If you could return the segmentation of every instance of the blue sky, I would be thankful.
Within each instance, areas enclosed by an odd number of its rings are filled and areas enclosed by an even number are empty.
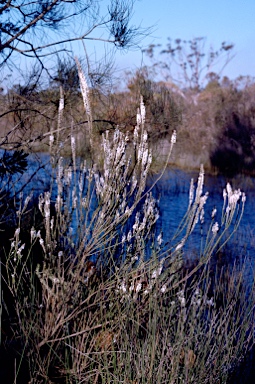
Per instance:
[[[207,37],[208,46],[211,44],[215,49],[220,47],[222,41],[235,44],[234,50],[235,56],[223,73],[233,79],[241,75],[246,75],[255,76],[255,0],[144,0],[138,0],[135,4],[134,9],[133,24],[140,24],[144,27],[153,26],[154,32],[141,43],[145,46],[151,43],[164,45],[170,36],[173,40],[177,38],[186,39],[191,39],[195,37]],[[118,67],[127,69],[136,67],[138,68],[145,62],[149,61],[138,51],[131,51],[125,54],[117,54],[116,59],[116,63]]]
[[[189,40],[196,37],[206,37],[208,46],[212,45],[214,49],[218,49],[223,41],[235,44],[234,50],[235,56],[226,68],[223,74],[232,79],[234,79],[241,75],[255,76],[255,0],[140,0],[136,0],[134,5],[133,16],[131,23],[136,26],[140,25],[144,28],[152,27],[153,32],[141,42],[142,47],[146,47],[150,44],[160,44],[164,47],[167,42],[168,37],[174,40],[178,38]],[[126,52],[118,52],[115,57],[115,64],[118,69],[114,76],[122,76],[124,70],[136,69],[145,64],[150,64],[150,60],[137,49]],[[104,55],[104,49],[101,43],[95,44],[87,41],[86,45],[89,55],[93,61],[94,55],[98,61]],[[83,58],[84,54],[83,46],[79,42],[67,45],[71,55],[77,55]],[[17,57],[16,65],[24,69],[25,72],[30,69],[31,63]],[[13,72],[7,82],[17,82],[19,74]],[[109,1],[102,0],[101,6],[106,7]],[[4,77],[6,72],[4,71],[1,76]],[[111,47],[105,47],[109,51]],[[50,58],[49,65],[51,65]]]

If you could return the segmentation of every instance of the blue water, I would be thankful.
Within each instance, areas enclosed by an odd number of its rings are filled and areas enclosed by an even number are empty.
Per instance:
[[[243,216],[240,227],[229,243],[237,247],[239,252],[245,250],[246,256],[255,255],[254,217],[255,207],[255,179],[250,177],[238,176],[231,180],[222,176],[205,175],[204,192],[209,192],[209,196],[205,205],[205,222],[203,226],[203,233],[206,234],[211,222],[211,214],[214,207],[217,207],[216,221],[220,221],[221,217],[221,212],[223,205],[223,191],[228,181],[232,185],[233,189],[240,189],[245,192],[247,197]],[[189,190],[191,177],[196,181],[198,176],[198,172],[191,172],[175,169],[168,169],[155,187],[153,192],[155,197],[159,199],[160,218],[156,226],[161,227],[166,241],[170,241],[173,236],[175,231],[184,215],[187,209],[189,201]],[[193,239],[193,244],[200,245],[200,225],[198,224],[196,230],[196,234]],[[148,180],[150,185],[156,177],[155,176]]]
[[[205,207],[205,223],[202,229],[203,233],[201,235],[201,225],[198,224],[187,245],[187,251],[188,255],[197,257],[201,252],[201,240],[204,240],[211,222],[211,214],[214,207],[217,207],[217,214],[216,221],[220,221],[223,202],[222,194],[227,182],[231,183],[233,190],[239,188],[246,193],[247,198],[243,218],[240,227],[228,243],[228,247],[233,254],[233,258],[246,258],[246,262],[253,267],[255,256],[255,227],[254,223],[255,201],[255,178],[246,176],[237,176],[233,179],[229,179],[223,176],[205,175],[204,192],[210,192]],[[156,224],[155,232],[157,236],[161,231],[163,235],[163,245],[170,246],[174,246],[182,238],[183,234],[176,240],[172,241],[174,235],[187,209],[189,201],[189,190],[191,177],[196,181],[198,176],[198,172],[190,172],[172,168],[167,170],[152,190],[154,197],[158,200],[159,218]],[[16,175],[14,180],[13,187],[16,191],[23,190],[25,195],[33,191],[34,195],[37,196],[42,193],[51,189],[51,182],[52,168],[48,154],[33,154],[28,157],[29,166],[26,172],[22,175]],[[147,189],[151,186],[159,175],[148,176]]]

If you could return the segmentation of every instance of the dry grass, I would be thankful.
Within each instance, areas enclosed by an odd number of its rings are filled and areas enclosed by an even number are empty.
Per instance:
[[[41,194],[39,201],[39,208],[43,218],[44,228],[40,231],[31,228],[31,243],[23,246],[20,240],[20,225],[16,230],[10,253],[7,258],[6,269],[6,282],[13,297],[17,324],[13,324],[14,335],[21,340],[22,361],[28,361],[29,367],[30,383],[204,383],[226,383],[230,373],[237,366],[253,343],[254,307],[254,288],[244,286],[243,271],[236,268],[212,272],[210,266],[211,256],[220,249],[240,224],[245,202],[245,195],[238,190],[233,191],[228,183],[225,192],[221,217],[218,222],[213,214],[208,235],[197,264],[190,270],[185,272],[183,256],[186,241],[190,238],[197,223],[203,224],[204,206],[208,196],[203,193],[204,172],[201,168],[196,188],[191,182],[188,211],[179,227],[170,247],[163,248],[161,236],[153,240],[153,227],[158,217],[157,204],[150,191],[145,192],[146,178],[152,161],[145,129],[145,110],[142,100],[132,141],[133,150],[127,151],[127,137],[117,129],[113,135],[107,134],[102,139],[100,168],[94,164],[90,167],[77,161],[75,139],[71,134],[72,164],[65,164],[64,159],[56,157],[58,142],[53,131],[50,137],[53,170],[51,191]],[[39,264],[34,268],[32,256],[35,248],[39,254]],[[175,132],[170,143],[172,148],[176,139]],[[20,210],[20,218],[26,209],[26,204]],[[93,135],[90,130],[90,140],[93,145]],[[61,125],[61,107],[58,118]]]

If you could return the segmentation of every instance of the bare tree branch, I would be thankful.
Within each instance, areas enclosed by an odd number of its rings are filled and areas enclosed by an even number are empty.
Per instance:
[[[128,47],[132,44],[136,44],[146,31],[139,27],[133,27],[129,25],[132,15],[134,0],[109,0],[109,5],[104,14],[97,0],[42,0],[38,1],[14,0],[8,0],[0,10],[0,53],[2,57],[0,61],[0,66],[4,65],[11,57],[14,52],[32,58],[39,59],[56,53],[54,48],[62,45],[58,52],[68,51],[64,44],[86,40],[99,41],[112,44],[118,48],[123,48]]]

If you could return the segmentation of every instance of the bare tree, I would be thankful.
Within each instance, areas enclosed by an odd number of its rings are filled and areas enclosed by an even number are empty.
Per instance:
[[[154,65],[159,67],[163,70],[166,80],[175,82],[183,88],[187,88],[195,90],[200,90],[205,84],[207,82],[216,77],[220,77],[224,69],[233,57],[233,44],[222,43],[220,49],[214,50],[212,46],[206,51],[206,38],[202,37],[198,37],[187,41],[186,40],[176,39],[174,42],[169,38],[165,49],[161,50],[160,54],[164,55],[165,59],[161,62],[155,61],[155,50],[162,45],[150,45],[144,52],[154,61]],[[216,73],[212,72],[215,68]]]

